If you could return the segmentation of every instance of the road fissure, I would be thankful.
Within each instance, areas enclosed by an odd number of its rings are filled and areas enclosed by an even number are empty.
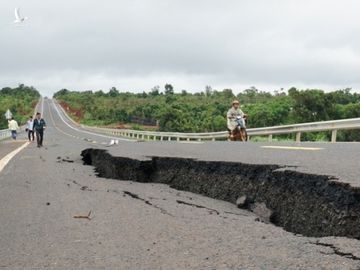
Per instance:
[[[260,212],[261,219],[282,227],[288,231],[308,236],[318,237],[329,236],[342,236],[360,239],[360,189],[335,181],[330,176],[309,174],[286,170],[279,170],[280,166],[274,165],[257,165],[229,162],[213,162],[182,158],[154,157],[144,160],[134,159],[116,156],[111,156],[106,150],[89,148],[82,152],[84,163],[96,167],[97,176],[122,180],[128,180],[147,183],[151,182],[167,184],[171,187],[179,190],[183,190],[234,203],[241,197],[245,195],[249,203],[247,209],[256,213]]]

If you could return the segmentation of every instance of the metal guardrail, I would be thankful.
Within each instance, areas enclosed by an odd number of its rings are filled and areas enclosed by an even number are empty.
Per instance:
[[[329,121],[325,121],[306,123],[290,125],[276,126],[272,127],[260,128],[249,129],[249,135],[259,135],[263,136],[265,135],[269,136],[269,140],[272,140],[272,135],[285,134],[289,134],[296,133],[296,142],[301,142],[301,134],[304,132],[312,132],[327,131],[331,131],[331,142],[336,142],[337,135],[337,131],[341,130],[360,129],[360,118],[351,118],[349,119],[335,120]]]
[[[268,136],[268,141],[272,140],[273,135],[286,134],[296,134],[296,142],[301,142],[301,133],[308,132],[331,131],[331,142],[336,142],[337,132],[339,130],[360,129],[360,118],[353,118],[349,119],[316,122],[277,126],[260,128],[253,128],[247,129],[248,137],[257,136]],[[189,141],[194,140],[198,141],[207,140],[213,141],[222,139],[223,140],[228,138],[228,131],[204,133],[190,133],[168,132],[139,131],[126,129],[116,129],[93,127],[82,125],[80,125],[82,128],[100,133],[131,138],[141,140],[158,140],[162,141],[167,140],[174,140],[179,141],[184,140]],[[66,116],[75,124],[79,125],[70,118],[62,107],[58,103],[58,105]]]
[[[270,142],[272,139],[273,135],[286,134],[296,134],[296,142],[301,142],[301,134],[304,132],[308,132],[331,131],[331,142],[336,142],[337,132],[339,130],[354,129],[360,129],[360,118],[353,118],[350,119],[316,122],[300,124],[279,126],[260,128],[253,128],[247,130],[249,136],[268,136]],[[187,133],[165,132],[140,131],[124,129],[112,129],[92,127],[81,125],[83,128],[102,133],[144,140],[178,140],[176,141],[185,140],[189,141],[194,140],[200,141],[205,140],[210,140],[214,141],[218,139],[228,139],[228,131],[205,133]]]
[[[11,137],[11,131],[8,129],[4,129],[6,130],[0,130],[0,140],[1,140]]]
[[[11,131],[8,129],[4,129],[6,130],[0,130],[0,140],[6,139],[11,137]],[[23,132],[25,131],[26,127],[26,125],[22,125],[24,126],[20,126],[18,130],[18,133]]]

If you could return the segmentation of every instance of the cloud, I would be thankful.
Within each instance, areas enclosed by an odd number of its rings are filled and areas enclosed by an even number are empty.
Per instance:
[[[323,87],[327,90],[348,87],[359,89],[360,81],[357,74],[360,69],[360,37],[356,34],[360,27],[357,15],[360,5],[357,1],[318,1],[270,0],[238,1],[230,0],[223,3],[213,0],[171,0],[123,0],[91,1],[79,0],[64,4],[64,1],[18,0],[16,4],[21,7],[21,12],[31,18],[25,26],[17,28],[12,25],[14,1],[3,0],[0,5],[0,33],[2,37],[0,55],[0,85],[28,82],[48,94],[62,88],[83,90],[90,89],[107,89],[113,86],[123,89],[137,91],[149,90],[153,85],[171,83],[178,89],[201,90],[208,84],[216,88],[234,87],[237,91],[253,85],[269,90],[291,87]]]

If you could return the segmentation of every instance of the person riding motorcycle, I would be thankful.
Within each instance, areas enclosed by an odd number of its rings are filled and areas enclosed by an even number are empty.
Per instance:
[[[231,137],[232,135],[234,130],[239,127],[242,128],[246,128],[245,125],[246,114],[239,108],[240,104],[238,100],[234,100],[232,103],[232,107],[228,110],[227,115],[227,127]]]

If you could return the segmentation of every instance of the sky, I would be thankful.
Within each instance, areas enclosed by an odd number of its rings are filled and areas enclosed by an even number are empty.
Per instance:
[[[34,86],[44,95],[51,96],[55,92],[64,88],[71,90],[108,90],[113,86],[122,91],[140,92],[148,91],[157,84],[162,88],[167,83],[171,83],[177,91],[186,90],[192,92],[203,91],[208,84],[214,89],[231,88],[236,93],[252,86],[265,91],[273,91],[294,86],[301,89],[314,88],[330,91],[350,87],[360,93],[360,1],[354,0],[225,0],[83,0],[0,0],[0,88],[7,86],[16,86],[20,83]],[[22,27],[13,25],[15,7],[19,7],[21,15],[30,17]]]

